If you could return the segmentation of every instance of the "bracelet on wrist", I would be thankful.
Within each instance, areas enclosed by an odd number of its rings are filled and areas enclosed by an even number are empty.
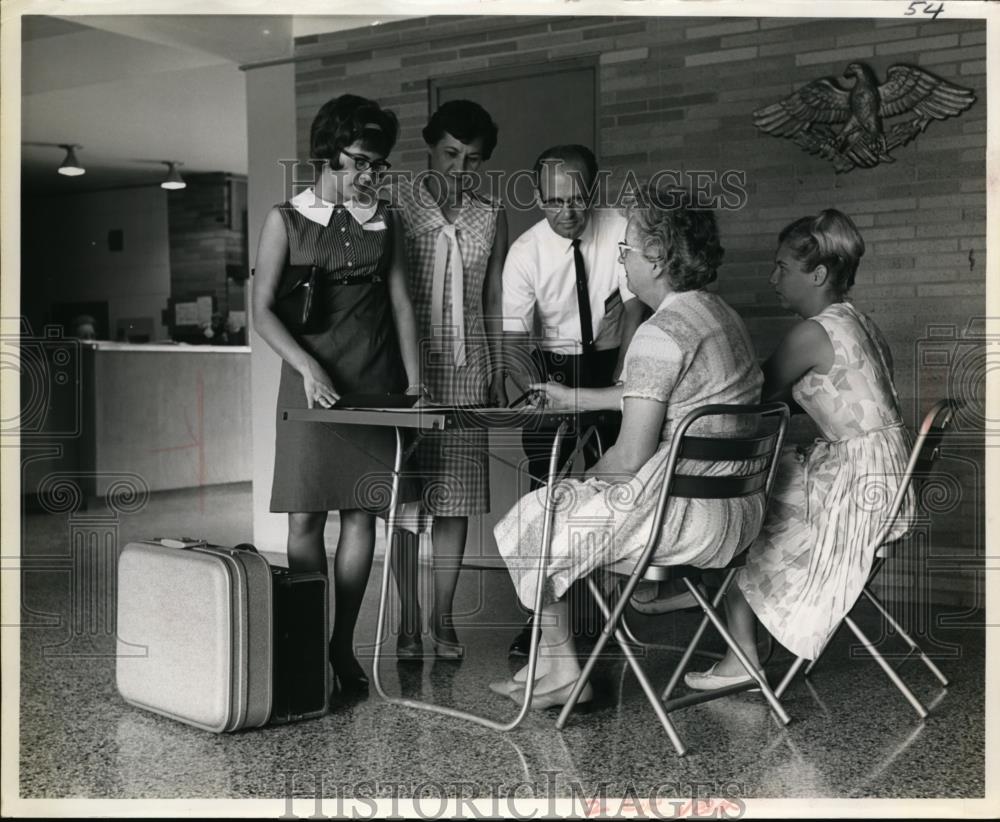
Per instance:
[[[421,383],[417,383],[408,385],[404,393],[408,395],[412,395],[416,394],[425,395],[429,393],[425,384]]]

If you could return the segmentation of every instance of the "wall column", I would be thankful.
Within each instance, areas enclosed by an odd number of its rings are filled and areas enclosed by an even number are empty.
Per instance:
[[[251,268],[256,264],[257,243],[262,225],[270,208],[285,199],[283,169],[278,160],[296,157],[296,119],[293,63],[251,69],[246,72],[247,84],[248,158],[248,237]],[[274,456],[275,407],[280,371],[280,359],[253,330],[248,304],[249,341],[251,348],[253,489],[253,540],[258,548],[269,551],[286,552],[287,518],[286,514],[272,514],[268,512]]]

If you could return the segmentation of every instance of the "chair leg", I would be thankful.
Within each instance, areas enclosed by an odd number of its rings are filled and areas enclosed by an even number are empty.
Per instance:
[[[561,729],[577,701],[591,675],[599,657],[610,637],[612,628],[610,624],[609,611],[599,589],[589,576],[587,582],[591,595],[604,615],[606,621],[592,651],[584,665],[567,701],[564,705],[556,722],[556,728]]]
[[[689,580],[685,579],[685,583],[705,613],[747,672],[759,685],[772,710],[784,725],[789,724],[790,718],[777,698],[767,682],[766,677],[754,668],[745,653],[729,632],[727,627],[697,588]],[[721,590],[724,595],[735,575],[737,569],[733,569],[727,574]]]
[[[612,631],[654,711],[665,730],[678,756],[685,755],[686,749],[638,661],[623,631],[612,624],[612,613],[592,578],[588,577],[587,582],[595,601],[607,620],[601,634],[582,671],[567,702],[562,709],[556,723],[556,728],[562,730],[592,672],[598,658]]]
[[[708,615],[704,615],[690,642],[683,652],[682,657],[661,695],[662,701],[667,701],[679,683],[692,657],[697,653],[696,649],[710,622]],[[716,609],[722,601],[728,588],[725,580],[712,601],[712,607]],[[718,658],[722,658],[721,654]]]
[[[896,687],[910,703],[921,719],[927,718],[928,711],[906,685],[895,670],[889,665],[873,644],[849,616],[843,620],[855,635],[859,641],[872,656]]]
[[[635,646],[650,649],[656,649],[681,654],[686,650],[687,646],[664,643],[655,643],[642,640],[636,637],[627,620],[624,611],[622,617],[620,624],[630,642]],[[724,654],[708,650],[696,649],[692,655],[707,659],[718,661],[724,657]]]
[[[681,654],[685,651],[687,646],[647,642],[638,638],[635,634],[627,620],[627,612],[623,611],[619,625],[633,646],[649,649],[654,649],[667,651]],[[693,655],[714,660],[721,660],[724,655],[712,651],[696,650]],[[623,583],[619,583],[619,592],[621,587]]]
[[[797,657],[779,684],[774,690],[775,696],[780,699],[783,695],[799,670],[806,661],[804,657]]]
[[[620,621],[620,626],[622,631],[628,640],[633,646],[640,647],[647,647],[650,645],[642,641],[637,638],[629,625],[625,612],[623,611]]]
[[[766,638],[766,653],[762,655],[762,667],[766,667],[774,653],[775,649],[775,642],[772,636],[764,629],[758,624],[758,628],[764,631]]]
[[[654,649],[676,653],[682,653],[686,650],[686,646],[670,644],[648,642],[637,638],[627,620],[626,612],[623,612],[620,620],[619,625],[625,635],[633,646],[645,649]],[[693,655],[717,661],[723,659],[723,654],[710,651],[700,650],[695,650]]]
[[[825,652],[835,636],[842,623],[840,623],[831,632],[815,657],[808,664],[804,672],[804,676],[810,676],[813,669],[819,661],[821,657]]]
[[[863,594],[876,608],[899,635],[921,659],[943,686],[947,686],[949,681],[933,662],[903,628],[892,616],[871,590],[866,586],[863,590]]]
[[[809,677],[813,670],[843,624],[843,620],[835,626],[827,637],[816,656],[809,662],[804,672],[804,676]],[[870,584],[879,573],[885,562],[885,558],[876,558],[869,573],[865,588]]]

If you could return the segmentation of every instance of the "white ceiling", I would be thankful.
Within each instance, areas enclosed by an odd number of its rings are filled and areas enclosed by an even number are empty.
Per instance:
[[[365,26],[395,18],[365,16],[137,15],[50,17],[22,16],[22,143],[80,143],[79,160],[88,173],[72,179],[55,173],[65,154],[60,148],[22,145],[22,189],[27,193],[65,192],[158,182],[167,169],[156,161],[173,160],[183,163],[181,172],[247,173],[245,77],[241,65],[293,56],[293,37]]]

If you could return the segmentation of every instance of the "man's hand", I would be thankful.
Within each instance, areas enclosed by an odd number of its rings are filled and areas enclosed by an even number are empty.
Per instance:
[[[496,408],[506,408],[509,403],[506,388],[506,379],[504,374],[501,373],[494,376],[489,387],[489,402],[491,407]]]

